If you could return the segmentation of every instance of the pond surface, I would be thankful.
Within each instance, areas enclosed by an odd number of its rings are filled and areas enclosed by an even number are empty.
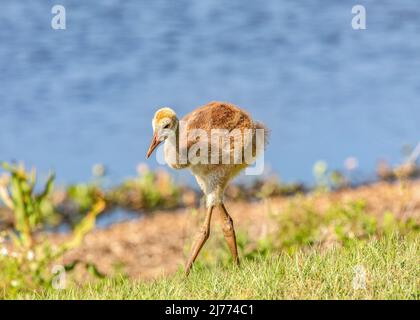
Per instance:
[[[109,211],[100,214],[97,218],[94,226],[98,229],[106,229],[113,225],[113,224],[126,222],[130,221],[143,219],[145,217],[143,213],[135,212],[127,210],[120,208],[116,208]],[[67,223],[62,223],[55,227],[51,227],[47,230],[50,232],[63,233],[68,233],[72,230],[72,226]]]
[[[312,168],[314,161],[325,159],[331,167],[342,168],[344,160],[351,155],[358,158],[361,172],[372,172],[378,159],[384,158],[394,163],[402,160],[401,149],[404,144],[415,145],[420,139],[420,6],[417,0],[357,1],[367,7],[367,30],[355,31],[351,27],[353,1],[322,0],[314,1],[208,1],[78,1],[60,0],[67,12],[67,30],[53,30],[50,25],[52,1],[2,0],[0,12],[0,160],[23,160],[45,172],[50,168],[56,170],[60,183],[90,180],[92,164],[103,163],[109,168],[110,179],[115,183],[127,176],[135,174],[136,165],[144,160],[151,134],[151,119],[158,106],[171,106],[181,115],[211,100],[226,100],[242,106],[272,129],[272,139],[265,156],[266,165],[286,180],[312,182]],[[188,173],[176,173],[179,179],[189,181]],[[156,161],[152,159],[147,163],[156,168]]]

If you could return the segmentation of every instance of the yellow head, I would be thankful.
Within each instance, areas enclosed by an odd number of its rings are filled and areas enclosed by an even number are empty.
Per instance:
[[[170,108],[166,107],[160,109],[156,112],[152,121],[153,133],[153,137],[146,157],[149,158],[152,153],[156,147],[168,137],[168,130],[172,131],[177,129],[178,124],[178,120],[175,111]]]

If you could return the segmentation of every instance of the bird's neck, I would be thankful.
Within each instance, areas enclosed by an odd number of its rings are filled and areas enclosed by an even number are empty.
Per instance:
[[[165,140],[164,147],[164,154],[166,163],[173,168],[177,168],[184,167],[185,164],[183,163],[182,158],[180,154],[180,130],[178,125],[176,128],[170,136]]]

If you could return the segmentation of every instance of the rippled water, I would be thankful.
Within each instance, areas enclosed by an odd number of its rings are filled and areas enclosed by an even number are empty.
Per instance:
[[[56,170],[60,181],[69,182],[89,179],[91,166],[98,161],[107,164],[114,182],[134,173],[136,164],[143,161],[151,135],[151,118],[157,106],[172,106],[181,115],[210,100],[227,100],[244,107],[272,129],[272,139],[266,154],[267,163],[285,179],[312,181],[312,163],[322,158],[334,167],[342,167],[347,156],[358,156],[362,171],[369,172],[380,157],[396,162],[401,160],[401,146],[406,143],[415,144],[420,140],[420,7],[418,1],[357,1],[367,8],[367,31],[354,31],[351,27],[351,8],[355,1],[246,1],[242,0],[212,1],[79,1],[59,0],[67,8],[67,30],[55,31],[50,26],[52,1],[32,1],[0,0],[0,160],[23,160],[46,171],[50,167]],[[189,175],[182,173],[181,179]]]

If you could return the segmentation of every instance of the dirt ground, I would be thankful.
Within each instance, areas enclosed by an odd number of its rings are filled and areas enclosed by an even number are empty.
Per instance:
[[[86,262],[93,262],[100,271],[106,274],[113,274],[119,267],[131,277],[149,279],[162,275],[174,273],[185,261],[192,240],[204,217],[203,209],[186,208],[173,211],[157,211],[141,219],[113,225],[107,229],[93,231],[87,235],[81,247],[68,253],[64,259],[64,263],[77,259]],[[392,184],[381,182],[373,185],[323,194],[314,198],[316,205],[321,209],[334,202],[346,202],[356,199],[366,199],[368,206],[368,210],[374,214],[382,214],[389,209],[399,217],[410,216],[420,217],[420,181],[412,181],[402,185],[398,183]],[[228,202],[226,205],[234,221],[236,229],[247,233],[251,239],[257,239],[274,227],[274,223],[270,215],[275,214],[280,214],[285,206],[293,198],[274,198],[251,203],[243,202]],[[218,227],[217,214],[212,224],[212,230]],[[309,194],[304,197],[314,197]]]

